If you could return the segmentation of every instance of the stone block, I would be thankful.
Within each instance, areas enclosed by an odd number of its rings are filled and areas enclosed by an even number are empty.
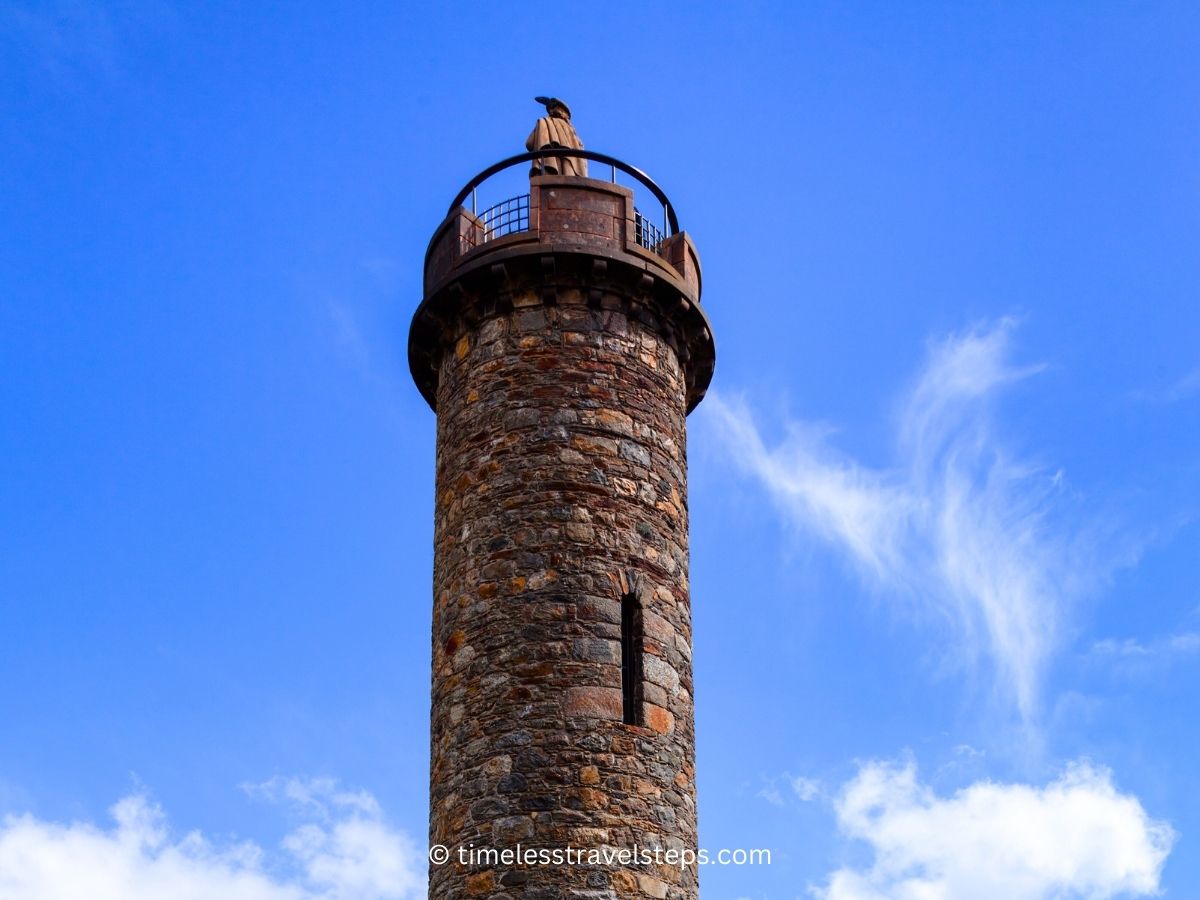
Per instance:
[[[649,468],[651,464],[651,459],[649,451],[641,445],[631,440],[621,440],[619,446],[619,454],[621,458],[628,460],[642,467]]]
[[[655,704],[643,703],[643,719],[647,727],[660,734],[668,735],[674,732],[675,726],[675,719],[672,713],[666,709]]]
[[[668,886],[665,882],[653,876],[645,874],[637,874],[638,889],[647,897],[656,900],[662,900],[667,897]]]
[[[569,717],[574,716],[618,720],[622,718],[623,702],[621,689],[615,688],[585,686],[583,687],[572,687],[567,690],[563,704],[563,714]]]
[[[528,816],[507,816],[495,819],[492,828],[493,839],[496,845],[501,847],[514,845],[519,842],[531,839],[535,832],[533,820]]]
[[[486,895],[491,893],[495,887],[495,873],[489,870],[488,871],[473,873],[467,876],[466,886],[468,895],[473,897]]]
[[[673,696],[679,692],[680,680],[678,673],[669,663],[657,656],[646,654],[643,660],[643,668],[645,676],[648,680],[661,687]]]

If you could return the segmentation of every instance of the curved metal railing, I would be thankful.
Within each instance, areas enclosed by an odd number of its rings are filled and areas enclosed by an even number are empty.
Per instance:
[[[632,177],[644,187],[663,205],[663,226],[661,231],[642,217],[647,226],[646,233],[655,232],[655,246],[665,237],[678,233],[679,227],[675,211],[664,191],[644,172],[612,156],[584,149],[558,148],[546,148],[512,156],[490,166],[472,178],[456,196],[450,205],[449,213],[464,205],[470,197],[472,201],[472,213],[474,211],[477,188],[491,177],[514,166],[539,159],[568,157],[584,159],[609,166],[612,182],[616,183],[616,172],[620,171]],[[489,212],[509,201],[502,201],[484,212]],[[523,229],[513,228],[502,233],[509,233]]]
[[[526,193],[500,201],[477,215],[483,224],[484,233],[483,238],[484,242],[513,233],[529,230],[529,212],[530,194]]]
[[[530,226],[529,212],[530,194],[522,194],[501,201],[475,214],[483,228],[477,235],[461,234],[464,249],[470,249],[504,236],[527,231]],[[652,252],[659,253],[665,236],[663,232],[645,217],[635,207],[634,239],[637,244]]]

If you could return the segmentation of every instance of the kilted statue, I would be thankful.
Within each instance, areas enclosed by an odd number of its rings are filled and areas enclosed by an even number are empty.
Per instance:
[[[571,115],[568,105],[558,98],[536,97],[535,101],[546,106],[547,114],[539,119],[526,142],[527,149],[531,151],[549,148],[583,149],[583,145],[570,121]],[[550,157],[534,160],[530,175],[556,174],[587,177],[587,161],[581,158],[564,156],[560,157]]]

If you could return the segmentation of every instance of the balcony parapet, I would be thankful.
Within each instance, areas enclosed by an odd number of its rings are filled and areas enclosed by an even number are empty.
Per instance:
[[[677,353],[687,375],[689,411],[703,398],[716,360],[711,327],[701,304],[702,276],[698,253],[689,235],[679,229],[675,212],[665,194],[643,173],[611,157],[591,151],[555,148],[522,154],[487,168],[461,191],[431,239],[425,259],[423,300],[414,317],[409,346],[410,368],[427,401],[434,407],[440,348],[457,340],[457,332],[483,316],[511,305],[513,297],[534,288],[548,305],[556,302],[561,291],[584,291],[585,303],[607,306],[607,296],[624,296],[627,311],[658,330]],[[611,165],[612,180],[556,175],[532,175],[528,193],[512,196],[477,212],[477,193],[492,174],[544,156],[579,156]],[[661,228],[636,207],[634,189],[615,181],[617,169],[632,176],[661,206]]]
[[[698,255],[686,234],[679,229],[677,215],[665,192],[640,170],[610,156],[593,151],[558,148],[549,148],[513,156],[492,166],[473,178],[456,196],[445,219],[434,234],[426,254],[425,277],[426,297],[458,269],[484,254],[523,244],[542,244],[569,251],[576,244],[580,252],[626,253],[655,265],[664,260],[683,281],[693,302],[699,302],[701,277]],[[553,175],[531,176],[529,193],[508,198],[477,212],[479,192],[493,176],[507,169],[545,157],[581,157],[610,166],[610,180]],[[615,182],[618,170],[632,178],[654,199],[661,210],[661,219],[635,206],[633,189]]]

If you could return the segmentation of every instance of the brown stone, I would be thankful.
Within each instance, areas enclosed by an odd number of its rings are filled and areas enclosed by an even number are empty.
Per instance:
[[[609,802],[608,795],[598,789],[584,787],[580,789],[580,796],[584,809],[599,809],[607,806]]]
[[[599,409],[596,414],[597,424],[623,435],[631,435],[633,431],[633,420],[628,414],[608,409]]]
[[[448,656],[453,656],[462,645],[465,640],[465,633],[461,630],[455,630],[447,640],[444,646],[444,653]]]
[[[646,703],[644,707],[644,720],[647,726],[660,734],[669,734],[673,732],[675,727],[675,719],[671,712],[657,705]]]
[[[643,778],[639,778],[636,783],[636,789],[639,794],[645,796],[657,796],[661,795],[662,791],[660,786],[654,782]]]
[[[471,896],[479,896],[491,893],[495,887],[495,875],[491,870],[468,875],[467,880],[467,893]]]
[[[649,875],[643,874],[638,874],[637,878],[639,890],[647,897],[656,900],[660,900],[667,897],[667,885],[659,879]]]
[[[513,816],[494,819],[492,826],[492,833],[497,847],[501,847],[514,845],[533,836],[534,830],[533,820],[527,816]]]
[[[484,765],[484,770],[489,776],[498,777],[508,774],[512,768],[512,759],[510,755],[504,754],[489,759]]]
[[[592,542],[595,538],[595,531],[591,526],[579,523],[572,522],[565,525],[565,532],[568,539],[583,543]]]
[[[617,892],[620,897],[628,897],[638,890],[638,886],[636,877],[633,873],[624,871],[618,871],[613,873],[611,880],[612,887]]]
[[[572,445],[582,453],[592,455],[615,456],[618,451],[618,446],[615,440],[581,435],[576,435],[572,440]]]
[[[589,686],[567,688],[563,705],[563,713],[567,716],[581,716],[617,720],[621,720],[623,703],[621,689]]]
[[[612,753],[622,756],[627,756],[633,753],[636,748],[636,744],[628,735],[620,734],[613,734],[610,743]]]

